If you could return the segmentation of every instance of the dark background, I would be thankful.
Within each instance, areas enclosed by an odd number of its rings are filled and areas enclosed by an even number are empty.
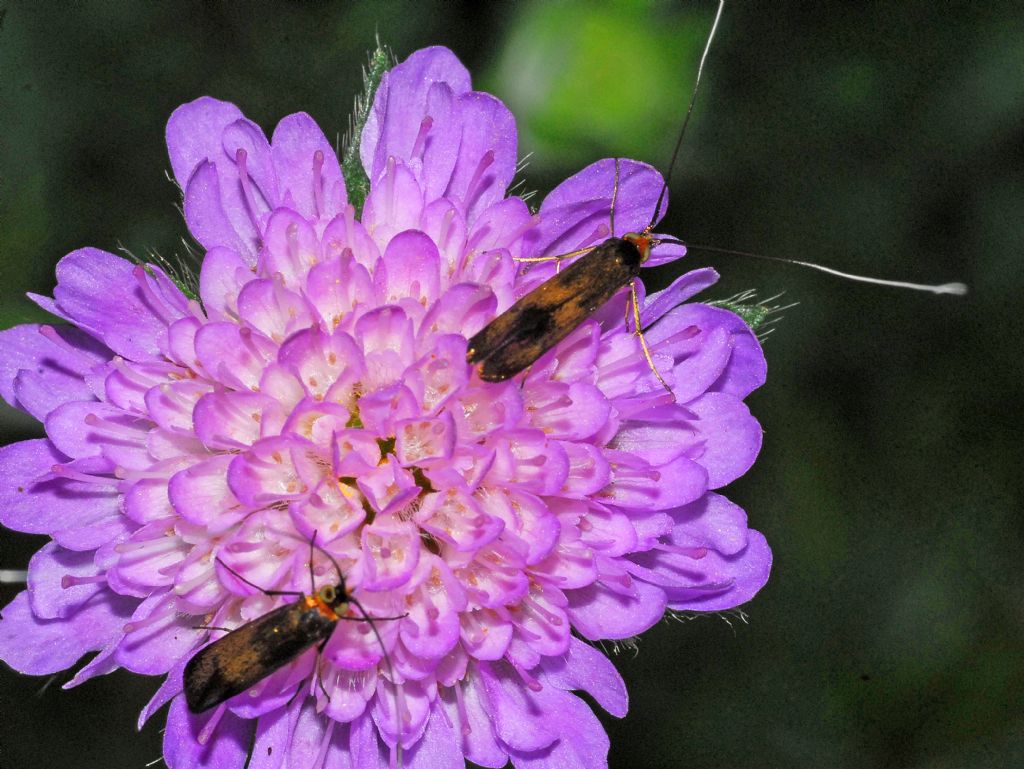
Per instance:
[[[819,261],[841,269],[926,282],[969,281],[967,298],[939,297],[854,284],[794,268],[726,257],[709,260],[724,274],[714,298],[752,287],[796,303],[766,342],[770,381],[749,402],[767,432],[761,459],[730,491],[775,549],[774,575],[740,620],[709,617],[657,626],[616,662],[632,693],[631,714],[621,722],[608,718],[612,767],[921,767],[1024,767],[1021,467],[1022,248],[1024,237],[1024,16],[1017,3],[967,2],[804,3],[736,2],[727,7],[673,186],[667,230],[694,242]],[[524,177],[541,194],[585,163],[610,155],[632,156],[665,167],[715,3],[558,3],[160,4],[0,2],[0,327],[39,318],[22,293],[51,293],[56,259],[82,245],[180,254],[183,227],[163,145],[164,122],[176,105],[206,93],[233,101],[269,132],[280,117],[297,110],[310,111],[329,136],[343,132],[375,32],[401,57],[426,44],[450,45],[474,74],[474,84],[505,99],[520,120],[520,154],[534,153]],[[0,768],[138,769],[160,756],[162,714],[138,734],[133,722],[158,681],[119,673],[72,690],[1,670]],[[23,568],[43,539],[2,532],[0,568]],[[6,408],[0,415],[0,433],[8,442],[41,434],[35,422]],[[653,270],[647,284],[663,285],[672,275]]]

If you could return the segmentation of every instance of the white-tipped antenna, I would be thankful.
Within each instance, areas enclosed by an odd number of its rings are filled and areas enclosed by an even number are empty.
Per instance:
[[[656,223],[660,209],[669,186],[674,168],[681,148],[688,124],[693,112],[708,54],[723,12],[725,0],[719,0],[719,5],[702,54],[700,59],[691,97],[668,168],[661,191],[657,200],[652,219],[647,228],[648,233]]]
[[[27,580],[27,571],[21,570],[0,569],[0,584],[24,584]]]
[[[884,286],[929,292],[935,294],[941,294],[962,296],[968,292],[968,286],[960,281],[935,285],[883,279],[849,273],[815,263],[780,257],[702,245],[692,244],[673,239],[658,239],[660,243],[682,245],[689,249],[705,251],[729,255],[741,256],[795,265],[819,271],[849,280]]]

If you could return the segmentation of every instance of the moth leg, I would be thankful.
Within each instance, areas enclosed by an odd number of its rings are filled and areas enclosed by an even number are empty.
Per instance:
[[[323,658],[322,653],[329,639],[329,637],[317,646],[316,675],[316,680],[317,686],[324,695],[329,703],[331,698],[324,685],[322,678],[322,668]]]
[[[611,232],[611,237],[615,237],[615,210],[619,188],[620,172],[619,157],[614,158],[614,175],[613,186],[609,216]]]
[[[585,254],[593,250],[597,246],[590,246],[562,254],[534,257],[513,257],[513,261],[529,263],[556,261],[556,275],[560,270],[562,261]],[[609,216],[610,236],[615,238],[615,210],[619,186],[619,158],[614,158],[614,177]],[[592,240],[601,236],[600,228],[591,235]]]
[[[556,262],[556,274],[560,272],[561,264],[564,260],[573,258],[588,253],[596,248],[596,246],[589,246],[562,254],[533,257],[512,257],[514,262],[529,263]]]
[[[231,629],[226,627],[205,625],[201,625],[199,626],[192,626],[191,630],[192,629],[201,630],[217,630],[227,632],[231,632]]]
[[[644,356],[652,372],[660,383],[672,398],[673,402],[676,402],[675,394],[665,381],[657,369],[652,357],[641,327],[641,323],[635,279],[630,281],[631,303],[633,308],[634,326],[634,332],[639,339]]]

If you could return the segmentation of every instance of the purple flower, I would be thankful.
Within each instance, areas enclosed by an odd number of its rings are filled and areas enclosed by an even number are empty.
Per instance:
[[[386,766],[403,746],[406,767],[461,767],[466,760],[488,767],[606,766],[608,739],[593,712],[573,691],[583,690],[615,717],[627,712],[626,689],[612,664],[586,640],[630,638],[654,625],[668,609],[708,611],[730,608],[751,599],[767,579],[771,556],[762,534],[747,528],[745,512],[714,491],[746,472],[759,450],[762,432],[742,400],[765,380],[765,361],[752,331],[727,310],[683,302],[717,279],[710,268],[685,274],[666,290],[640,301],[655,365],[676,394],[674,401],[659,384],[623,319],[629,292],[624,291],[514,381],[484,384],[466,362],[466,340],[556,268],[521,259],[570,251],[606,238],[615,161],[596,162],[556,188],[535,214],[518,197],[505,197],[517,160],[515,120],[498,99],[471,89],[468,73],[446,48],[419,50],[384,78],[362,136],[360,153],[372,189],[357,220],[333,148],[309,115],[282,119],[270,140],[233,105],[204,97],[177,109],[167,125],[168,148],[189,229],[205,250],[197,302],[155,266],[139,267],[95,248],[72,252],[59,263],[54,298],[35,299],[69,326],[20,326],[0,334],[0,395],[44,422],[47,436],[0,450],[0,521],[10,528],[53,538],[31,561],[27,589],[2,611],[0,657],[22,673],[46,674],[67,668],[88,652],[99,652],[67,686],[119,668],[166,677],[139,722],[170,701],[164,749],[169,767],[242,768],[283,766]],[[181,670],[195,651],[234,628],[289,600],[260,593],[230,571],[267,590],[310,592],[309,542],[315,535],[369,615],[405,617],[376,623],[384,647],[363,621],[339,622],[320,656],[313,648],[250,689],[199,717],[187,712]],[[644,228],[663,184],[654,168],[622,160],[615,234]],[[339,580],[328,558],[315,554],[317,586]],[[660,247],[661,260],[681,256],[680,248]]]

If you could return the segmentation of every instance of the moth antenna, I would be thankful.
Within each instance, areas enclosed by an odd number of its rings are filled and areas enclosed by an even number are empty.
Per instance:
[[[317,537],[318,531],[314,530],[313,535],[310,541],[310,550],[308,564],[311,588],[310,593],[312,596],[316,591],[314,570],[313,566],[314,548],[314,543]]]
[[[302,592],[292,591],[283,591],[267,590],[245,578],[229,566],[222,560],[218,556],[214,560],[231,573],[235,577],[242,582],[259,591],[265,595],[272,596],[286,595],[289,596],[302,596]]]
[[[366,611],[360,602],[353,596],[349,596],[349,600],[360,612],[363,618],[369,625],[382,651],[384,662],[390,679],[395,688],[395,722],[397,734],[395,758],[399,769],[402,767],[401,720],[401,709],[400,702],[402,690],[395,678],[394,669],[387,649],[372,617]]]
[[[668,168],[663,185],[653,212],[651,221],[645,231],[650,232],[655,225],[665,196],[667,192],[688,124],[693,112],[706,60],[720,20],[723,12],[725,0],[719,0],[719,5],[700,60],[693,89],[689,103]]]
[[[355,597],[347,593],[344,575],[340,566],[332,554],[315,542],[316,532],[314,532],[314,537],[310,540],[311,554],[314,548],[324,554],[330,561],[336,570],[341,588],[346,591],[347,598],[359,611],[363,619],[370,626],[371,630],[381,649],[388,675],[396,686],[396,692],[401,692],[400,688],[395,681],[394,669],[388,652],[374,620]],[[403,766],[402,757],[401,734],[400,726],[401,722],[401,715],[398,700],[398,695],[396,695],[395,712],[395,721],[399,734],[396,744],[396,759],[399,769]],[[408,615],[401,615],[394,617],[387,617],[381,619],[401,619]]]
[[[689,244],[675,239],[659,239],[659,243],[665,243],[685,246],[686,248],[730,255],[739,256],[784,263],[808,268],[853,281],[885,286],[943,294],[962,296],[968,292],[968,286],[960,281],[941,284],[920,284],[911,282],[883,279],[849,273],[815,263],[781,257],[701,245]]]
[[[334,567],[338,576],[338,582],[344,590],[346,584],[344,574],[340,566],[332,554],[321,546],[315,543],[316,532],[314,532],[314,538],[310,540],[311,554],[314,548],[322,553],[327,557]]]
[[[19,584],[27,582],[27,571],[21,570],[0,569],[0,584]]]

